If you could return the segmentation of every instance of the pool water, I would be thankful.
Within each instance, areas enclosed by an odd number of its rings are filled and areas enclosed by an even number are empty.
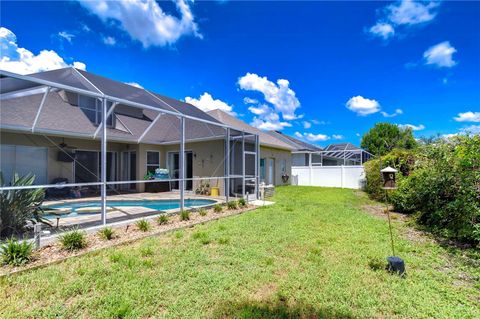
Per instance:
[[[167,210],[180,208],[180,200],[172,199],[166,200],[129,200],[111,201],[107,200],[107,207],[128,207],[139,206],[158,211],[162,211]],[[60,216],[53,214],[44,215],[44,218],[50,219],[54,219],[58,217],[66,217],[94,215],[98,214],[101,211],[96,212],[88,212],[77,213],[75,209],[93,207],[101,207],[101,201],[86,201],[84,202],[79,202],[65,203],[45,206],[44,208],[60,209],[64,208],[71,209],[71,213],[65,214]],[[216,203],[216,200],[202,199],[185,199],[184,203],[185,207],[200,206],[208,206]]]

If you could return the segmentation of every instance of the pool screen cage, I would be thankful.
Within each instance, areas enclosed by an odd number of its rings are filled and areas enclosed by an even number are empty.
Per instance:
[[[136,87],[118,82],[73,68],[67,68],[28,75],[22,75],[0,70],[0,88],[1,170],[4,175],[4,185],[0,185],[0,192],[31,189],[43,189],[47,195],[46,202],[52,202],[54,207],[74,206],[87,197],[91,202],[89,217],[83,225],[80,218],[70,218],[75,214],[65,215],[71,222],[66,227],[101,227],[109,223],[124,222],[155,215],[162,211],[170,211],[168,206],[142,206],[142,202],[152,199],[167,199],[178,204],[171,211],[197,208],[210,202],[225,203],[235,198],[257,199],[259,187],[259,140],[258,135],[236,129],[222,123],[191,105]],[[14,173],[21,175],[32,173],[37,176],[34,185],[10,185]],[[122,205],[124,199],[135,200],[137,207],[125,209]],[[84,213],[89,211],[87,206],[82,208]],[[56,213],[61,214],[61,208]]]
[[[347,143],[348,144],[331,145],[322,151],[306,152],[293,152],[293,158],[294,166],[360,166],[362,165],[373,157],[371,153]]]

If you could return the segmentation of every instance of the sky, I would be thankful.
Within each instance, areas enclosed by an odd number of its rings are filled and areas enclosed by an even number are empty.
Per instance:
[[[480,133],[480,2],[299,2],[175,1],[132,0],[124,2],[92,1],[0,2],[0,69],[25,74],[72,66],[188,102],[204,110],[220,108],[261,129],[276,130],[322,146],[332,143],[349,142],[359,145],[362,135],[378,122],[388,122],[412,128],[416,137],[473,133]]]

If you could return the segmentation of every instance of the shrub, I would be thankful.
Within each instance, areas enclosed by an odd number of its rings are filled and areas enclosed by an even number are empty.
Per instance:
[[[137,227],[140,231],[145,232],[149,231],[151,227],[150,228],[150,223],[146,220],[144,219],[142,219],[138,221],[137,220],[136,225]]]
[[[230,201],[227,203],[227,207],[229,210],[233,210],[238,208],[238,204],[237,201]]]
[[[202,216],[206,216],[207,214],[207,210],[202,208],[202,209],[199,210],[199,215]]]
[[[238,202],[238,205],[241,207],[245,207],[247,204],[245,199],[244,198],[240,198]]]
[[[157,223],[160,225],[163,225],[168,223],[169,219],[167,215],[162,215],[164,214],[160,215],[157,219]]]
[[[219,213],[223,211],[223,209],[222,205],[218,204],[215,204],[213,208],[214,210],[214,212]]]
[[[20,242],[13,238],[7,240],[1,247],[1,251],[2,261],[4,264],[8,264],[14,266],[19,266],[28,263],[31,259],[33,247],[32,243],[28,243],[27,241]]]
[[[87,246],[86,236],[85,232],[78,230],[73,230],[68,232],[67,232],[60,236],[59,240],[63,248],[70,251],[81,249]]]
[[[110,227],[105,227],[98,231],[98,234],[102,239],[109,240],[113,239],[115,236],[115,231]]]
[[[185,221],[190,220],[190,212],[188,210],[184,210],[180,212],[180,219],[181,221]]]
[[[43,189],[25,189],[21,190],[10,190],[0,192],[0,237],[8,237],[22,232],[27,224],[28,221],[37,222],[41,222],[50,225],[47,219],[42,218],[43,212],[41,206],[44,199],[45,193]],[[28,186],[33,185],[36,175],[28,174],[21,177],[17,174],[14,174],[12,181],[8,183],[4,180],[3,175],[0,171],[0,184],[2,187],[11,186]]]

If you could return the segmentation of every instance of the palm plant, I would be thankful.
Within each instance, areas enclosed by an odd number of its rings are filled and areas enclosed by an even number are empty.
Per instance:
[[[46,219],[42,218],[43,212],[41,206],[45,197],[45,193],[43,189],[22,189],[20,190],[9,190],[0,192],[0,237],[8,237],[22,232],[27,224],[28,221],[35,223],[39,222],[51,225]],[[33,185],[36,176],[32,174],[28,174],[21,177],[16,173],[14,175],[10,185],[6,185],[1,171],[0,174],[0,184],[3,187],[10,186],[15,187]]]

